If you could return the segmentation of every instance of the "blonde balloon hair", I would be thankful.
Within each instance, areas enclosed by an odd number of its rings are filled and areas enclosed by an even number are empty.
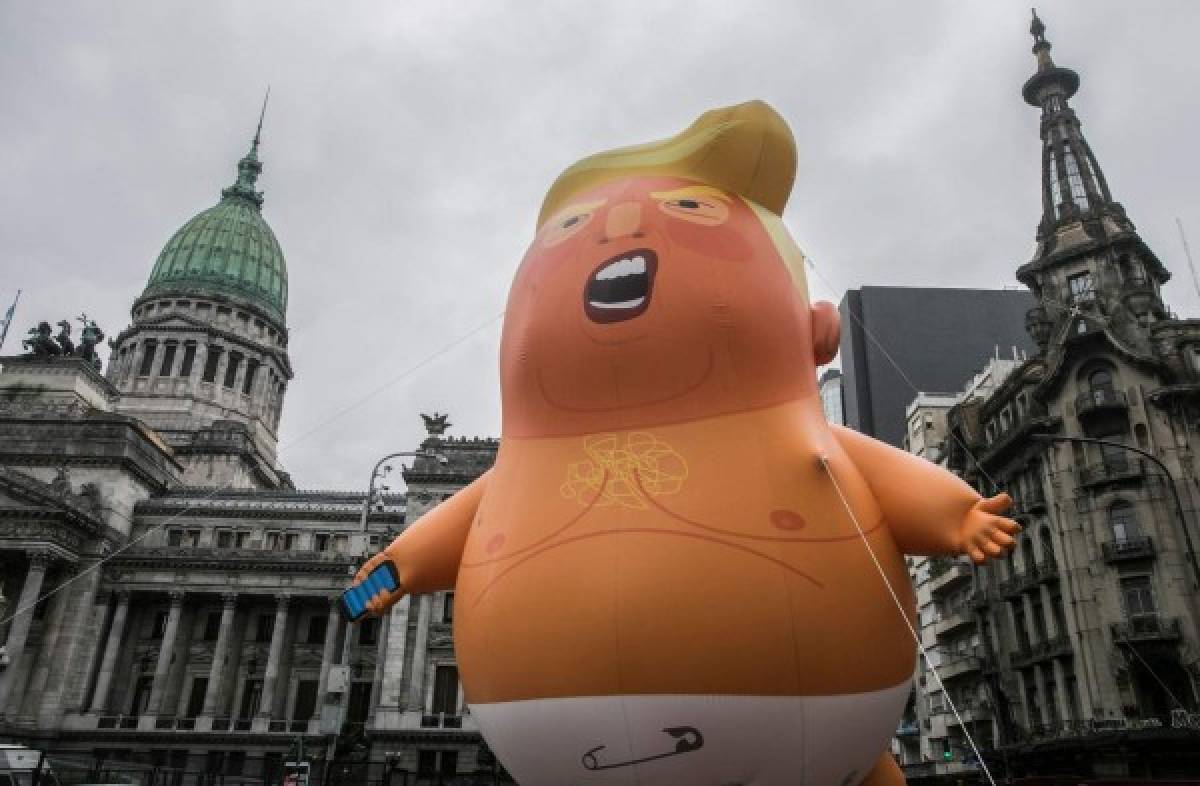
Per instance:
[[[601,184],[631,176],[670,176],[693,180],[739,196],[750,205],[770,236],[800,293],[808,300],[803,256],[780,219],[794,182],[797,162],[795,141],[784,119],[767,103],[757,100],[705,112],[684,131],[667,139],[591,155],[568,167],[553,183],[544,199],[537,221],[539,228],[577,195]]]

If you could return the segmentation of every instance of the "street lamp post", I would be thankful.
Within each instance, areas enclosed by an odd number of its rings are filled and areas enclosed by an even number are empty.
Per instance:
[[[1157,457],[1148,451],[1118,442],[1096,438],[1064,436],[1045,434],[1034,434],[1032,438],[1046,442],[1095,444],[1123,449],[1136,453],[1153,462],[1160,468],[1170,488],[1175,504],[1177,515],[1184,540],[1185,550],[1193,575],[1194,587],[1200,588],[1200,570],[1188,527],[1180,495],[1175,480],[1164,463]]]
[[[370,510],[375,497],[376,481],[385,476],[391,471],[391,466],[384,463],[397,458],[432,458],[442,465],[449,463],[445,455],[431,451],[402,451],[386,455],[378,460],[372,470],[360,517],[359,535],[361,542],[359,557],[366,559],[369,552],[369,538],[367,532]],[[336,747],[336,741],[345,726],[350,692],[350,680],[347,678],[339,705],[337,729],[331,737],[327,751],[324,783],[328,776],[333,760]],[[347,623],[345,629],[342,651],[341,666],[348,667],[352,636],[352,627]]]

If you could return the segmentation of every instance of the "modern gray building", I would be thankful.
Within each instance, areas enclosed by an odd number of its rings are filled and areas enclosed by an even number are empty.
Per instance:
[[[1023,357],[1037,349],[1024,329],[1025,313],[1036,304],[1029,291],[943,288],[866,286],[848,291],[839,306],[842,334],[839,355],[842,367],[845,425],[898,447],[904,447],[905,409],[919,391],[956,391],[992,357]]]

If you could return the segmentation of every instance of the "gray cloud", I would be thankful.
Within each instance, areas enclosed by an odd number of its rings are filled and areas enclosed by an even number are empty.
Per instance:
[[[215,201],[247,146],[263,88],[273,85],[263,143],[265,211],[287,255],[291,280],[292,357],[297,373],[285,409],[281,446],[285,465],[304,487],[361,487],[376,456],[417,445],[422,433],[417,411],[449,410],[460,434],[498,434],[497,323],[343,415],[369,392],[500,312],[545,189],[560,169],[585,153],[673,134],[705,109],[761,96],[775,105],[792,125],[800,146],[800,170],[786,221],[838,292],[814,280],[814,295],[837,301],[843,288],[868,284],[1015,287],[1014,270],[1030,253],[1039,212],[1037,112],[1020,101],[1019,87],[1033,69],[1026,6],[993,2],[859,3],[719,2],[495,3],[238,3],[6,3],[0,13],[0,302],[25,289],[16,325],[86,310],[113,334],[121,328],[159,250],[179,224]],[[1200,252],[1200,200],[1196,197],[1199,59],[1193,53],[1200,4],[1056,1],[1041,8],[1058,62],[1079,70],[1084,83],[1073,103],[1112,186],[1149,243],[1176,275],[1165,296],[1180,314],[1200,314],[1173,220],[1180,215]]]

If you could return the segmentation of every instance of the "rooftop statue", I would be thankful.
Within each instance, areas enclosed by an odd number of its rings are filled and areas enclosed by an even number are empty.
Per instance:
[[[71,324],[66,320],[61,320],[56,323],[60,329],[57,336],[52,337],[53,330],[49,322],[43,321],[28,331],[30,338],[23,340],[23,346],[28,350],[26,356],[39,359],[47,359],[57,357],[77,357],[90,362],[97,370],[101,368],[101,361],[96,351],[96,347],[104,338],[104,333],[95,322],[84,314],[76,318],[84,324],[78,346],[71,340]]]
[[[427,433],[431,436],[439,436],[443,435],[445,431],[453,425],[448,419],[448,414],[439,413],[435,411],[432,415],[421,414]]]
[[[62,354],[62,349],[59,344],[55,342],[52,336],[53,331],[49,322],[41,321],[35,328],[31,328],[27,333],[31,336],[23,341],[23,345],[28,351],[27,356],[38,358],[49,358],[58,356]]]

